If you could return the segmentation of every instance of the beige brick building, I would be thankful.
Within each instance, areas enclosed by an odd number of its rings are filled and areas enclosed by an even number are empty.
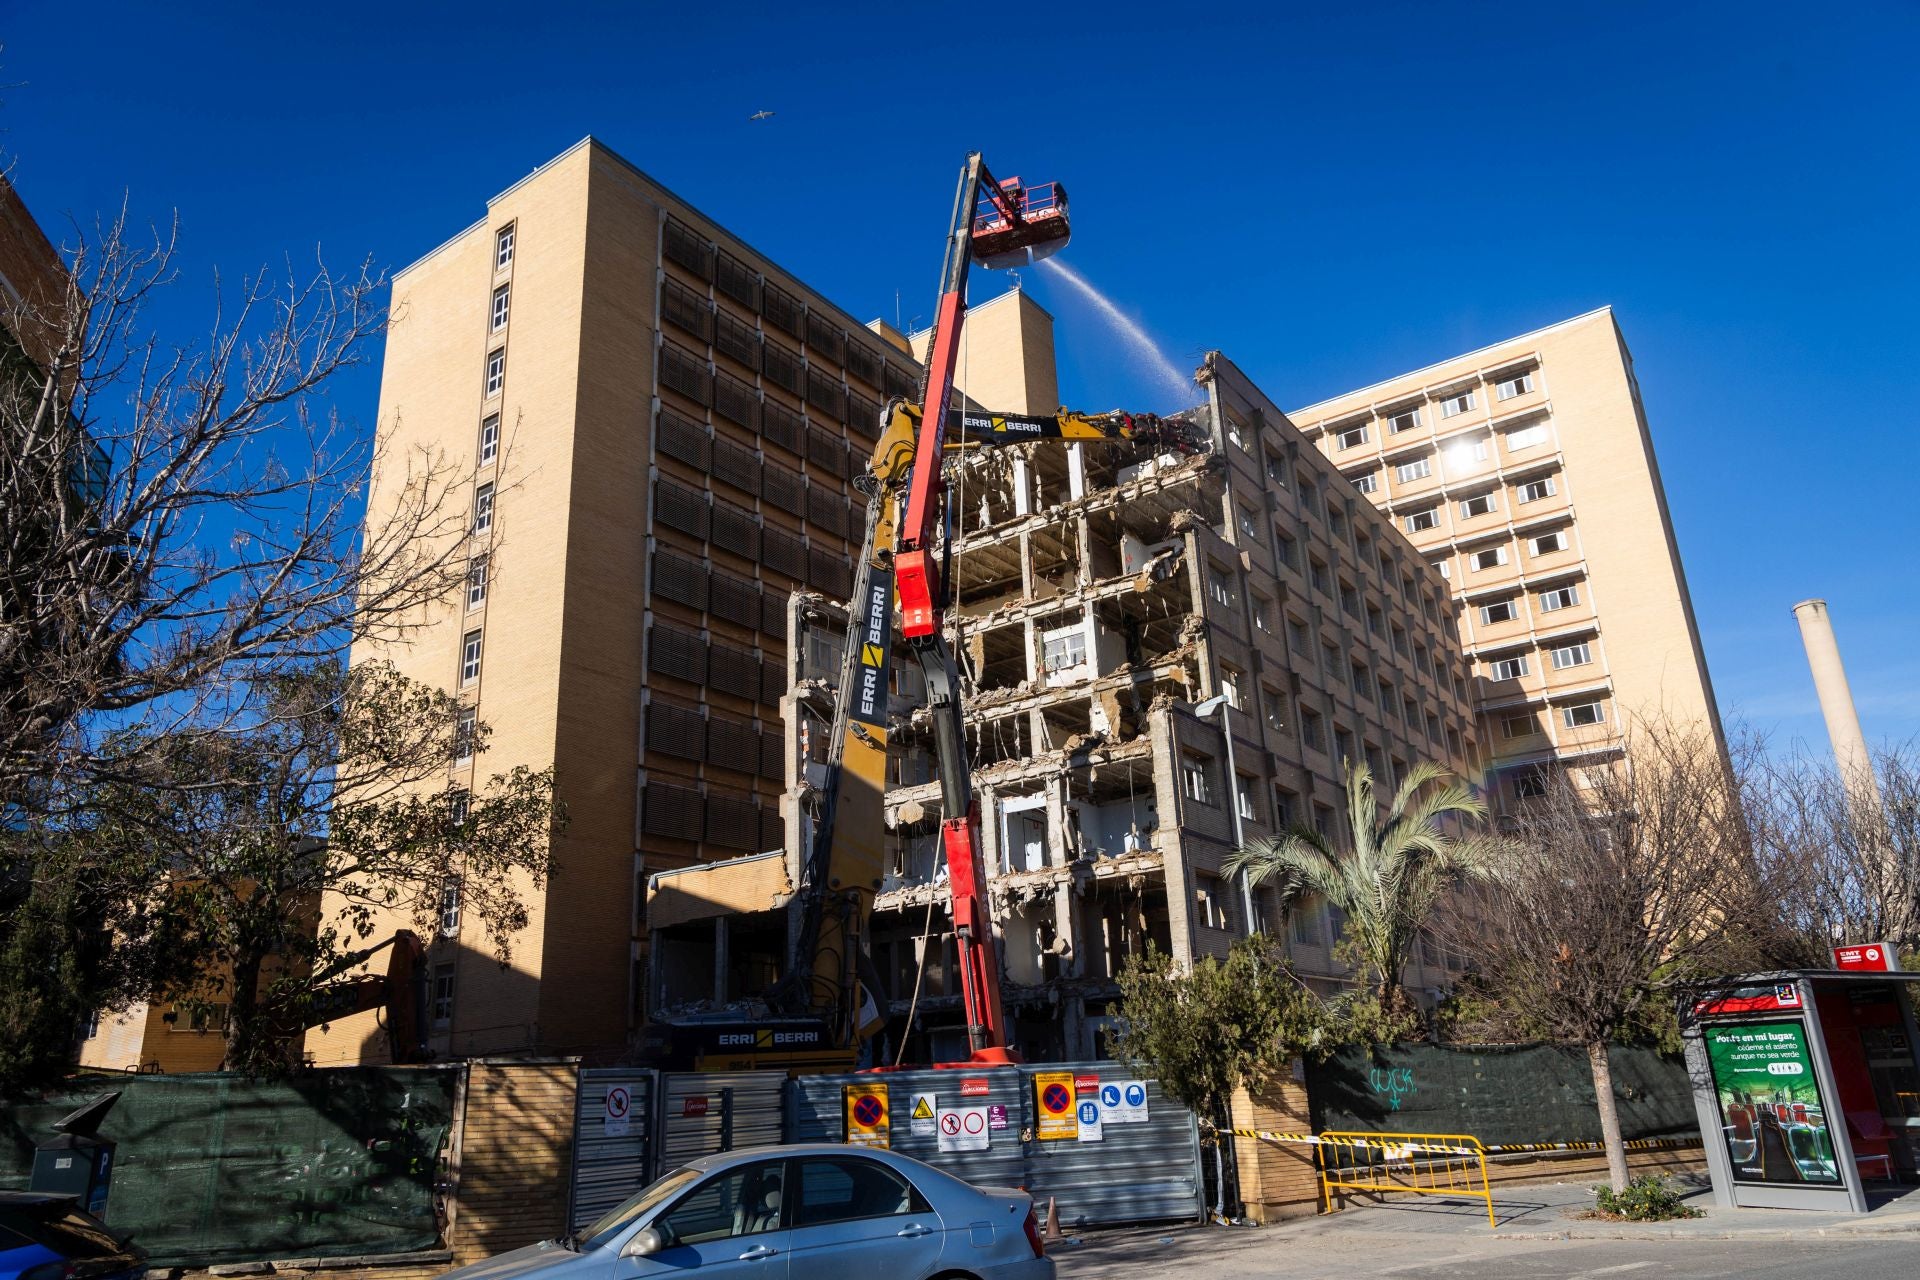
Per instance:
[[[1500,803],[1509,804],[1536,788],[1541,764],[1593,764],[1615,755],[1635,718],[1661,716],[1722,731],[1631,356],[1610,308],[1601,309],[1297,410],[1291,416],[1354,487],[1387,514],[1451,583],[1462,637],[1474,664],[1473,699],[1490,756],[1488,781]]]

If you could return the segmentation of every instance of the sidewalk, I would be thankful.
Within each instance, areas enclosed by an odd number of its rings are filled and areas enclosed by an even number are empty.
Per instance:
[[[1351,1207],[1332,1214],[1281,1224],[1271,1230],[1294,1235],[1411,1235],[1512,1240],[1687,1239],[1798,1240],[1908,1234],[1920,1235],[1920,1188],[1911,1188],[1880,1203],[1867,1215],[1774,1209],[1720,1208],[1702,1182],[1680,1180],[1694,1188],[1685,1201],[1704,1212],[1705,1218],[1649,1223],[1617,1222],[1579,1216],[1593,1208],[1593,1196],[1589,1184],[1560,1183],[1503,1188],[1495,1192],[1494,1207],[1499,1227],[1489,1228],[1484,1201],[1426,1196],[1389,1196],[1385,1202]]]

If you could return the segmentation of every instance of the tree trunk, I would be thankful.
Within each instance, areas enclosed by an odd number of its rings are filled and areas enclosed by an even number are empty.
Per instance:
[[[1603,1040],[1588,1042],[1587,1051],[1596,1097],[1612,1189],[1617,1193],[1626,1189],[1629,1177],[1626,1155],[1612,1085],[1607,1043]]]
[[[245,953],[235,958],[232,966],[226,1032],[226,1047],[222,1066],[224,1070],[253,1073],[259,1070],[258,1019],[258,984],[264,958],[258,954]]]

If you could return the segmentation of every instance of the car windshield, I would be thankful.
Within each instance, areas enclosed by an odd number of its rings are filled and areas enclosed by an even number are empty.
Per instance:
[[[0,1210],[0,1233],[18,1233],[70,1258],[116,1257],[127,1253],[126,1247],[96,1219],[64,1202],[26,1206],[9,1206]]]
[[[578,1237],[578,1247],[583,1250],[597,1248],[604,1245],[643,1215],[697,1181],[701,1174],[691,1169],[683,1168],[667,1173],[581,1232]]]

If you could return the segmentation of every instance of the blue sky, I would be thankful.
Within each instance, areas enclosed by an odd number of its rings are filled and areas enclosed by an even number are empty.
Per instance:
[[[651,5],[92,5],[78,34],[69,5],[15,0],[0,35],[0,137],[18,186],[51,234],[122,201],[156,221],[178,209],[186,235],[182,285],[155,319],[188,334],[204,328],[214,265],[232,273],[321,247],[330,262],[403,266],[484,213],[484,199],[591,132],[861,317],[929,313],[958,160],[979,146],[1000,173],[1067,182],[1076,211],[1071,263],[1142,323],[1183,368],[1222,348],[1284,405],[1300,405],[1611,302],[1633,349],[1722,710],[1788,739],[1825,743],[1789,606],[1809,594],[1828,597],[1869,738],[1920,735],[1914,504],[1885,499],[1910,487],[1906,418],[1920,403],[1920,343],[1909,301],[1920,289],[1914,241],[1920,102],[1911,85],[1920,9],[1908,4],[1167,6],[843,6]],[[1166,407],[1079,301],[1036,272],[1027,287],[1058,316],[1063,396],[1086,407]],[[337,388],[343,410],[371,419],[378,379],[370,370]]]

